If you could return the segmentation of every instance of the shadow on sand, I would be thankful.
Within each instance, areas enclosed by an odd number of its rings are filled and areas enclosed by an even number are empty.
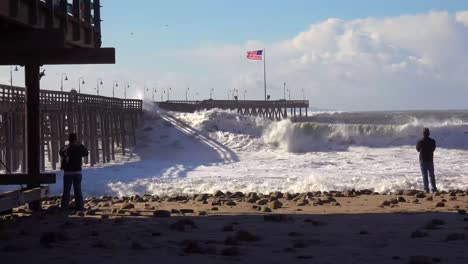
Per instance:
[[[115,217],[105,218],[100,216],[72,217],[65,214],[41,215],[0,221],[0,242],[1,258],[4,263],[97,263],[179,263],[270,263],[380,263],[468,263],[466,236],[466,220],[461,216],[451,213],[388,213],[386,214],[348,214],[314,215],[296,214],[273,217],[259,214],[233,215],[214,215],[202,217],[186,216],[162,218],[148,217]]]

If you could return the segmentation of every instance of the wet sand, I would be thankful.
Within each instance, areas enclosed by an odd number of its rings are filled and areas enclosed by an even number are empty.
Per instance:
[[[359,192],[338,192],[326,193],[314,192],[299,194],[272,193],[267,195],[218,192],[193,196],[164,197],[142,196],[116,198],[110,197],[88,198],[83,212],[65,212],[58,209],[59,198],[51,198],[44,202],[44,212],[32,213],[23,207],[15,209],[13,215],[4,215],[0,221],[0,257],[6,263],[154,263],[283,263],[290,261],[297,263],[468,263],[468,214],[468,191],[458,191],[428,195],[415,191],[409,191],[388,195],[379,195],[366,190]]]

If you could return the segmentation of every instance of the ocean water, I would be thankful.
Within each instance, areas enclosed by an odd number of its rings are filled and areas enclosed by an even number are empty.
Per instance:
[[[420,137],[423,126],[429,127],[438,147],[435,153],[435,167],[438,186],[441,190],[468,189],[468,111],[371,112],[313,112],[305,122],[294,123],[289,120],[271,121],[259,118],[239,115],[233,111],[215,110],[186,114],[160,111],[151,104],[145,104],[145,125],[138,133],[138,141],[131,157],[122,157],[115,163],[99,167],[84,169],[83,190],[87,196],[111,195],[126,196],[137,194],[171,195],[178,194],[210,193],[217,190],[267,193],[273,191],[295,192],[358,189],[370,189],[380,192],[390,192],[401,189],[423,189],[415,143]],[[58,184],[51,186],[52,194],[61,194],[61,181],[59,176]]]

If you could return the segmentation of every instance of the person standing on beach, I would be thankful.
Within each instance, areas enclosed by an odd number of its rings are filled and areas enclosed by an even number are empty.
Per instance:
[[[429,183],[428,176],[429,176],[432,189],[431,188],[432,192],[437,192],[434,170],[433,153],[436,148],[436,141],[430,137],[430,133],[429,128],[423,128],[423,138],[417,142],[416,148],[419,153],[420,166],[423,178],[424,188],[425,192],[429,194]]]
[[[74,133],[70,133],[68,138],[69,144],[62,147],[59,153],[62,159],[61,164],[61,168],[64,172],[63,183],[63,191],[61,203],[61,208],[65,209],[69,208],[69,204],[71,187],[73,184],[74,190],[75,202],[77,210],[83,210],[84,208],[82,191],[81,187],[82,175],[82,158],[88,156],[89,153],[86,147],[82,144],[77,142],[77,135]]]

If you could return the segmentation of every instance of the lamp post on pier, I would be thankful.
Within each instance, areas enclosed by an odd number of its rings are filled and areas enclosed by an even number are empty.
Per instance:
[[[62,93],[64,90],[64,86],[63,82],[66,81],[68,81],[68,77],[66,73],[62,73],[61,78],[61,89]],[[65,80],[64,78],[65,76]]]
[[[130,84],[128,83],[126,83],[126,86],[124,88],[124,98],[127,99],[127,89],[131,88],[130,87]]]
[[[188,101],[188,92],[190,89],[188,86],[185,92],[186,101]]]
[[[305,100],[305,93],[303,88],[301,89],[302,93],[303,100]]]
[[[286,82],[284,82],[284,100],[286,100]]]
[[[172,90],[170,86],[169,89],[167,91],[167,99],[169,102],[170,98],[170,91]]]
[[[155,95],[157,91],[157,89],[155,88],[153,88],[153,94],[152,99],[154,103],[155,101]]]
[[[100,78],[98,78],[97,81],[96,91],[98,96],[100,95],[100,85],[103,85],[103,80]]]
[[[13,66],[10,65],[10,86],[12,89],[13,85],[13,71],[18,72],[18,68],[16,65],[14,69],[13,70]]]
[[[247,91],[245,88],[243,92],[243,96],[244,102],[246,99],[246,95]]]
[[[161,102],[163,102],[163,95],[165,92],[165,90],[163,89],[161,89]]]
[[[79,90],[78,93],[81,93],[81,85],[85,85],[84,77],[80,77],[78,80],[78,86]]]
[[[210,89],[210,99],[212,99],[214,90],[214,88]]]
[[[112,93],[112,97],[115,97],[115,88],[118,87],[118,82],[117,81],[113,81]]]

